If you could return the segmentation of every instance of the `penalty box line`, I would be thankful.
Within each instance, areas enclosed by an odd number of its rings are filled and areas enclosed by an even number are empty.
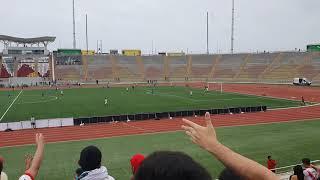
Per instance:
[[[1,116],[0,121],[0,123],[10,109],[15,102],[18,98],[19,98],[20,94],[23,92],[22,89],[12,102],[2,116]]]

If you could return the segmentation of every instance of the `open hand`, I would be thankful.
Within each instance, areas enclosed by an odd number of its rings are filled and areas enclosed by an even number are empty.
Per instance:
[[[33,159],[33,156],[29,154],[25,155],[25,168],[27,171],[30,167]]]
[[[45,142],[45,141],[44,137],[42,133],[37,133],[35,139],[37,146],[44,146]]]
[[[211,146],[212,147],[215,146],[218,142],[216,135],[216,133],[211,121],[210,113],[208,111],[205,115],[205,118],[206,126],[201,126],[186,119],[183,119],[183,122],[187,125],[182,125],[182,129],[184,129],[186,133],[194,143],[209,151]]]

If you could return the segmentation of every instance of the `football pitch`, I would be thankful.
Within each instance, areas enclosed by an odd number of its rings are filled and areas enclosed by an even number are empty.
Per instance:
[[[181,131],[176,132],[139,135],[118,137],[85,141],[81,141],[47,144],[45,150],[45,155],[38,179],[54,180],[61,179],[73,179],[74,173],[78,167],[77,162],[79,158],[81,149],[89,145],[95,145],[101,149],[103,157],[102,164],[108,167],[109,173],[117,179],[130,179],[131,173],[129,162],[130,157],[136,153],[141,153],[147,155],[152,152],[158,150],[164,150],[181,151],[186,153],[191,156],[205,167],[216,178],[223,167],[219,162],[208,153],[191,143],[188,137]],[[220,141],[229,147],[245,156],[255,160],[264,165],[266,164],[266,157],[271,154],[278,162],[278,167],[299,163],[303,157],[307,157],[314,160],[319,157],[320,144],[316,143],[319,137],[318,128],[320,125],[320,120],[308,121],[247,126],[229,127],[217,128],[217,134]],[[0,154],[6,159],[4,171],[8,174],[10,179],[17,179],[19,175],[24,172],[24,155],[28,153],[34,154],[35,146],[24,146],[18,147],[0,148]]]
[[[126,114],[146,113],[171,111],[190,110],[216,108],[222,108],[265,105],[269,108],[278,108],[299,106],[299,102],[295,101],[256,96],[238,94],[214,91],[205,92],[203,89],[196,89],[185,87],[137,87],[133,90],[130,86],[127,91],[126,87],[120,87],[104,88],[87,88],[63,89],[63,95],[61,95],[61,90],[30,90],[8,91],[0,91],[0,114],[1,122],[10,122],[28,120],[33,116],[37,119],[59,118],[70,117],[78,118],[79,117],[89,117]],[[104,104],[106,97],[108,100],[108,105]],[[189,94],[192,90],[192,95]]]

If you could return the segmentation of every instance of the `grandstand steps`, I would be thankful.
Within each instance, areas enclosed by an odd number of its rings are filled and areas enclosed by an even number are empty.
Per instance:
[[[299,64],[297,64],[295,68],[292,71],[292,77],[299,77],[304,74],[303,71],[304,69],[305,71],[305,67],[311,64],[311,62],[313,54],[312,53],[308,53],[310,54],[307,54],[304,58],[303,62]],[[311,70],[312,68],[309,69],[309,68],[306,69]]]
[[[213,64],[212,65],[210,73],[208,75],[208,79],[212,79],[214,76],[216,72],[217,68],[218,65],[222,57],[222,55],[218,55],[214,60]]]
[[[112,75],[113,79],[115,79],[119,78],[119,69],[118,71],[116,56],[111,55],[110,57],[112,68]]]
[[[186,75],[186,71],[187,71],[186,67],[175,67],[177,68],[172,68],[170,74],[171,75],[168,77],[173,78],[179,77],[177,78],[183,78],[187,77]]]
[[[248,55],[249,54],[240,54],[236,55],[232,54],[224,54],[220,60],[219,63],[216,68],[214,75],[214,79],[224,78],[231,79],[235,76],[246,59]]]
[[[247,65],[250,59],[250,54],[248,54],[244,61],[244,62],[241,63],[239,71],[234,75],[233,79],[237,79],[242,72],[243,72]]]
[[[246,67],[247,68],[243,70],[243,71],[238,77],[237,79],[258,79],[259,76],[262,71],[267,68],[267,65],[254,65],[256,66],[252,66]]]
[[[160,69],[163,67],[150,66],[149,67],[145,69],[145,73],[146,79],[153,80],[157,80],[161,79],[166,75],[163,73],[163,69]]]
[[[57,79],[66,80],[75,80],[79,81],[81,78],[81,69],[82,69],[80,65],[58,65],[60,66],[56,66],[55,71],[56,77]]]
[[[187,68],[186,77],[188,77],[189,78],[192,74],[192,56],[188,55],[190,56],[187,56]]]
[[[186,56],[170,57],[169,55],[166,59],[168,60],[170,64],[169,65],[169,78],[185,78],[187,77],[188,65],[188,61]]]
[[[292,75],[292,69],[296,66],[292,65],[280,65],[279,67],[275,68],[271,71],[268,73],[264,75],[264,79],[278,79],[287,80],[291,80],[295,77],[293,76]]]
[[[163,76],[164,74],[164,79],[168,79],[170,75],[170,62],[167,56],[164,56],[164,62],[163,67],[164,73]]]
[[[207,65],[201,67],[200,66],[194,67],[192,69],[192,75],[191,73],[190,77],[195,78],[197,77],[202,78],[208,78],[208,74],[210,73],[211,69],[211,67]]]
[[[89,68],[88,73],[88,77],[86,78],[90,81],[94,80],[113,79],[112,72],[112,68],[110,67],[93,67],[92,70],[89,66],[88,70]]]
[[[137,56],[136,59],[136,63],[138,67],[139,71],[138,72],[140,73],[138,73],[141,77],[141,79],[145,80],[146,78],[145,73],[145,69],[143,61],[141,57],[142,56]]]
[[[163,56],[141,56],[142,62],[143,62],[145,77],[146,80],[159,80],[164,79],[165,75],[166,75],[165,72],[166,74],[164,67],[165,69],[165,57]]]
[[[271,72],[272,67],[275,65],[279,64],[280,60],[281,60],[283,55],[281,54],[283,53],[279,53],[273,60],[269,65],[267,65],[266,69],[263,71],[262,72],[259,76],[259,79],[263,79],[265,74],[269,72],[270,70]]]

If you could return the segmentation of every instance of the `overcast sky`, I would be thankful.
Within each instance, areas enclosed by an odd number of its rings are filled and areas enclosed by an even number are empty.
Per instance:
[[[103,40],[103,50],[132,48],[137,49],[142,49],[145,54],[151,52],[153,40],[154,48],[158,51],[187,51],[195,53],[206,53],[206,11],[209,11],[210,22],[209,39],[210,52],[230,52],[231,16],[231,0],[100,0],[76,0],[76,31],[77,47],[85,50],[85,14],[88,13],[89,49],[96,49],[96,40]],[[320,43],[320,0],[236,0],[235,6],[236,10],[235,21],[235,52],[261,51],[266,50],[270,51],[289,50],[296,48],[304,49],[308,43]],[[49,49],[72,48],[72,0],[1,0],[0,18],[1,16],[0,34],[22,37],[51,36],[57,36],[56,40]]]

